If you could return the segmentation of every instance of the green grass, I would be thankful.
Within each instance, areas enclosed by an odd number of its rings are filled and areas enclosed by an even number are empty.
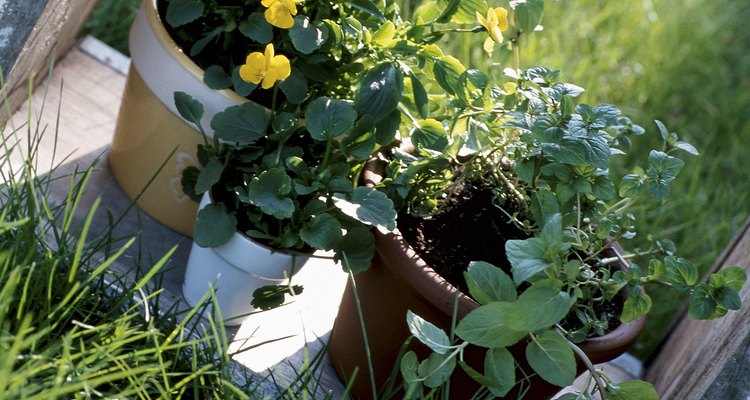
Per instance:
[[[712,265],[746,219],[750,210],[750,176],[745,155],[746,144],[750,138],[750,54],[750,4],[723,0],[710,7],[701,1],[685,0],[677,3],[665,0],[617,2],[581,0],[574,2],[548,1],[544,20],[545,31],[527,41],[523,58],[561,70],[565,79],[588,89],[584,101],[595,104],[605,102],[616,104],[637,123],[643,126],[651,137],[636,143],[631,155],[654,144],[658,136],[653,120],[658,119],[698,148],[702,156],[686,159],[687,167],[674,186],[669,206],[636,211],[641,224],[656,227],[655,232],[673,240],[678,246],[678,254],[696,262],[704,272]],[[647,327],[633,351],[642,358],[653,352],[685,299],[674,299],[672,291],[657,292]]]
[[[93,11],[83,30],[82,34],[87,35],[92,35],[125,55],[129,55],[128,44],[127,37],[135,15],[143,0],[101,0]]]
[[[591,104],[614,103],[652,136],[635,144],[633,155],[655,143],[657,134],[653,120],[658,119],[697,147],[702,156],[688,160],[688,165],[673,189],[673,197],[668,206],[636,210],[640,223],[656,227],[656,232],[673,240],[677,245],[681,256],[691,259],[705,271],[710,267],[744,222],[750,210],[750,175],[745,154],[750,134],[750,3],[730,0],[720,0],[709,5],[699,0],[633,0],[615,1],[593,0],[561,1],[546,0],[543,20],[544,30],[524,38],[521,66],[541,65],[561,70],[564,80],[588,89],[583,100]],[[87,27],[91,33],[118,49],[124,48],[127,29],[118,32],[139,0],[109,0],[102,3]],[[633,351],[643,359],[653,352],[682,306],[684,300],[671,297],[671,292],[657,294],[647,328]],[[466,39],[446,44],[444,50],[461,58],[466,64],[500,73],[508,65],[498,56],[494,60],[498,65],[490,65],[479,44]],[[405,0],[412,10],[420,2]],[[108,36],[96,32],[103,27]],[[107,23],[113,17],[119,24]]]
[[[173,399],[248,399],[254,383],[249,382],[247,388],[240,388],[230,381],[235,374],[226,351],[227,337],[222,327],[200,321],[195,317],[209,302],[192,309],[161,304],[162,291],[151,283],[158,282],[160,269],[171,254],[147,268],[143,274],[133,277],[114,269],[113,265],[126,248],[136,242],[134,238],[120,247],[113,247],[112,226],[103,236],[89,237],[98,202],[94,204],[82,220],[75,215],[93,166],[61,176],[57,169],[40,177],[36,172],[36,149],[43,134],[58,136],[57,132],[40,126],[38,121],[30,120],[20,127],[2,126],[3,139],[0,143],[0,355],[0,399],[83,399],[106,398]],[[57,178],[70,183],[68,195],[62,202],[55,204],[48,202],[50,186]],[[11,154],[15,151],[24,155],[24,162],[11,164]],[[14,137],[28,138],[29,145],[17,145]]]

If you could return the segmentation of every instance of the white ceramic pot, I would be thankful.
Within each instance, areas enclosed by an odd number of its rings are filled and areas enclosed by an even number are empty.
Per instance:
[[[251,305],[253,292],[259,287],[267,285],[276,285],[286,283],[287,279],[300,270],[310,257],[296,256],[274,250],[255,241],[240,232],[235,232],[229,242],[217,248],[203,248],[193,243],[189,257],[183,285],[183,295],[190,305],[196,305],[212,285],[216,292],[217,302],[226,325],[240,325],[247,315],[258,310]],[[210,202],[209,194],[205,194],[201,202],[201,208]]]
[[[213,133],[210,126],[210,119],[217,113],[231,106],[247,101],[231,90],[212,90],[203,83],[204,71],[187,56],[169,35],[157,10],[157,0],[144,0],[131,28],[129,42],[132,61],[122,99],[108,160],[113,175],[124,192],[132,199],[136,199],[140,208],[166,226],[188,236],[192,235],[194,219],[198,204],[182,193],[181,176],[183,168],[198,165],[196,152],[198,144],[204,143],[204,138],[194,125],[184,120],[179,114],[174,103],[174,92],[181,91],[187,93],[201,102],[205,109],[201,124],[210,137]]]

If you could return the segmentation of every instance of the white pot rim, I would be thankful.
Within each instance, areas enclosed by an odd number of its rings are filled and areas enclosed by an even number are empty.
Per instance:
[[[209,123],[215,114],[235,105],[247,102],[247,99],[228,89],[217,90],[211,89],[203,82],[204,71],[188,56],[183,51],[168,33],[157,9],[158,0],[144,0],[134,20],[129,37],[129,47],[133,66],[154,95],[175,115],[191,125],[193,123],[182,119],[174,103],[174,93],[178,91],[184,92],[200,101],[205,109],[201,124],[207,135],[211,137],[213,133]]]
[[[313,255],[294,255],[266,245],[248,236],[243,232],[236,230],[228,242],[220,246],[210,249],[227,262],[248,273],[270,279],[283,279],[297,273]],[[209,190],[202,197],[199,210],[212,202],[212,197]],[[254,252],[252,258],[248,257],[250,251]]]

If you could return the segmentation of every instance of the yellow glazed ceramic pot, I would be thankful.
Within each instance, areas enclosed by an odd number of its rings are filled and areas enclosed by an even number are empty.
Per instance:
[[[181,183],[181,172],[185,167],[198,164],[196,156],[197,145],[204,142],[202,134],[191,124],[181,118],[174,105],[174,92],[184,91],[204,104],[205,111],[201,124],[208,136],[212,135],[210,120],[216,113],[246,100],[230,90],[215,91],[203,84],[203,70],[187,57],[168,34],[157,11],[157,0],[144,0],[131,29],[129,41],[132,62],[129,72],[108,160],[114,178],[130,198],[136,199],[140,208],[166,226],[191,237],[198,204],[183,193]]]

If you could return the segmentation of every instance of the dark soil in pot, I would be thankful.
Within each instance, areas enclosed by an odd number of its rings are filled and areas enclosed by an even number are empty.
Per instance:
[[[505,253],[505,241],[515,239],[524,239],[529,237],[516,226],[508,222],[508,215],[495,204],[493,190],[489,184],[468,182],[462,182],[454,193],[441,204],[441,213],[427,219],[401,213],[398,218],[398,227],[404,238],[425,261],[445,279],[464,293],[468,292],[463,274],[471,261],[486,261],[510,273],[510,266]]]
[[[493,264],[511,275],[511,267],[506,257],[505,242],[509,240],[525,239],[529,236],[509,221],[508,215],[516,211],[512,208],[503,211],[496,204],[492,185],[480,182],[462,182],[452,194],[440,205],[441,211],[430,218],[422,218],[400,213],[398,220],[398,227],[405,240],[423,260],[435,270],[440,276],[464,293],[468,295],[468,289],[463,274],[471,261],[483,261]],[[606,315],[610,322],[607,333],[619,325],[619,317],[622,311],[623,301],[597,303],[592,305],[600,316]],[[579,328],[581,323],[572,312],[562,325],[567,328]]]

